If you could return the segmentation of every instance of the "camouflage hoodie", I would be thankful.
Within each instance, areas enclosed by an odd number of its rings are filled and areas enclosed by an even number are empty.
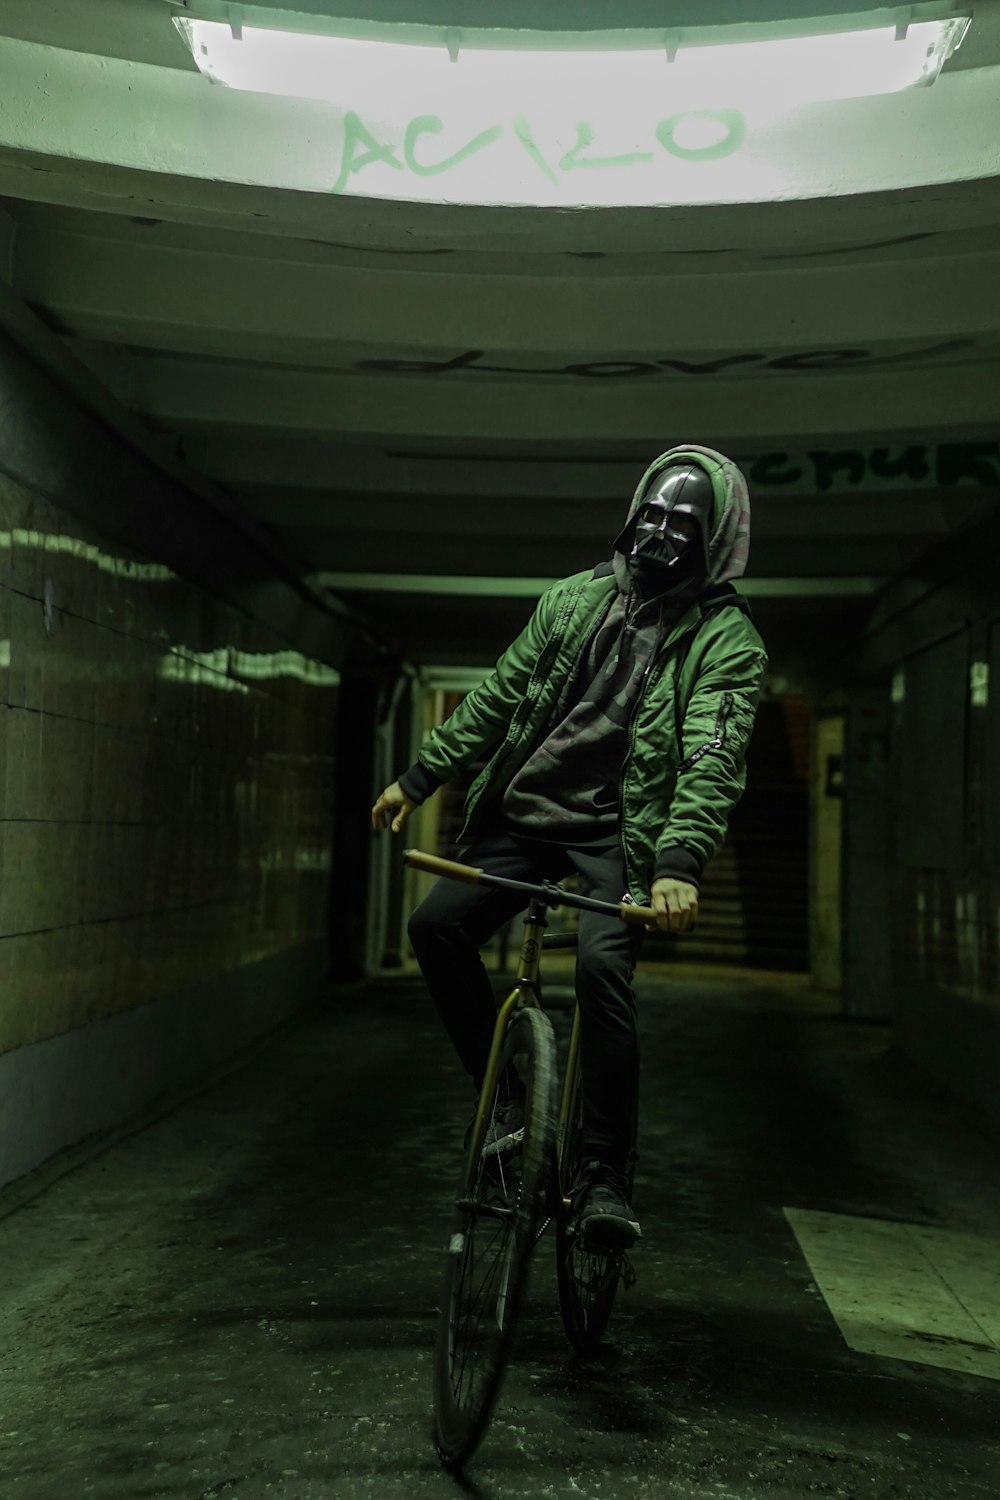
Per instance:
[[[749,542],[749,505],[745,480],[736,465],[714,450],[686,443],[659,456],[640,479],[628,512],[631,521],[652,478],[671,463],[694,462],[705,468],[714,483],[715,521],[709,544],[709,579],[700,588],[683,586],[632,610],[639,671],[613,685],[613,695],[624,691],[623,746],[617,789],[617,830],[625,851],[631,895],[644,902],[656,877],[669,874],[697,883],[702,867],[722,843],[730,812],[745,786],[745,749],[752,727],[766,656],[745,602],[730,583],[745,571]],[[488,677],[424,743],[417,763],[399,780],[418,803],[462,766],[487,759],[468,795],[463,839],[471,839],[482,825],[484,811],[495,808],[565,717],[567,682],[579,682],[581,656],[593,665],[603,625],[630,619],[626,556],[619,550],[611,561],[557,583],[543,595],[530,621]],[[536,762],[519,785],[535,795],[539,790]],[[595,669],[606,672],[614,655],[614,640]]]

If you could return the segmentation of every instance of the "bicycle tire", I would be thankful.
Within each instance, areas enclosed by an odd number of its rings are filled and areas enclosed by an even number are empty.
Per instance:
[[[434,1403],[434,1439],[440,1458],[448,1468],[457,1468],[471,1456],[485,1432],[507,1367],[526,1284],[531,1251],[546,1204],[546,1187],[553,1158],[556,1108],[556,1049],[551,1024],[540,1010],[526,1006],[514,1012],[503,1046],[499,1079],[491,1104],[491,1116],[516,1073],[525,1089],[524,1135],[519,1148],[502,1157],[486,1155],[481,1148],[476,1160],[464,1167],[448,1244],[435,1354]]]
[[[575,1352],[585,1356],[593,1355],[601,1345],[610,1320],[620,1283],[634,1279],[626,1252],[622,1250],[587,1247],[582,1241],[570,1211],[564,1210],[558,1216],[556,1241],[558,1290],[560,1309],[566,1334]],[[582,1164],[583,1152],[580,1086],[577,1082],[568,1122],[561,1187],[561,1196],[568,1196]],[[633,1185],[633,1173],[630,1169],[628,1176],[629,1194]]]

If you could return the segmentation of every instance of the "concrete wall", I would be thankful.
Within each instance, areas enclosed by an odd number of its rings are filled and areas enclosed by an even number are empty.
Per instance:
[[[840,713],[820,714],[813,723],[812,750],[811,844],[810,875],[810,961],[814,982],[823,989],[840,990],[842,983],[842,768],[844,746],[844,718]]]
[[[845,992],[851,1013],[892,1019],[899,1044],[959,1095],[1000,1121],[1000,830],[1000,608],[995,571],[1000,541],[1000,511],[949,546],[927,557],[916,575],[887,591],[870,625],[857,666],[859,676],[848,717]],[[872,847],[880,852],[877,867],[870,857]]]
[[[1000,621],[971,625],[901,661],[894,674],[890,796],[893,860],[891,876],[892,934],[897,993],[896,1026],[902,1045],[1000,1118],[997,1080],[1000,1075]]]
[[[204,571],[209,519],[200,530],[179,487],[157,482],[150,467],[102,429],[61,425],[65,399],[0,362],[0,1183],[95,1130],[104,1129],[200,1074],[316,993],[323,971],[332,831],[332,750],[339,675],[331,661],[307,656],[296,645],[295,632],[272,624],[254,603],[267,594],[262,558],[255,559],[245,605],[230,575],[215,530],[215,572],[228,599],[183,573],[187,545]],[[161,529],[163,549],[139,548],[122,538],[139,530],[138,510],[147,538]],[[234,535],[228,566],[244,576],[250,571]]]

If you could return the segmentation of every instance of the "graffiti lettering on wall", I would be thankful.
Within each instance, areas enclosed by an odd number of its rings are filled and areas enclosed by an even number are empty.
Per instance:
[[[791,490],[817,492],[904,488],[950,488],[964,483],[983,488],[1000,488],[1000,442],[971,442],[965,443],[909,446],[896,451],[886,447],[863,450],[819,450],[802,453],[775,452],[753,456],[737,456],[755,490]]]
[[[446,174],[473,157],[499,146],[520,153],[551,184],[558,184],[566,174],[579,170],[619,170],[654,166],[664,156],[684,161],[707,162],[730,156],[742,147],[746,131],[744,117],[736,110],[685,111],[662,119],[654,125],[648,150],[613,152],[602,146],[590,121],[577,121],[573,146],[557,155],[538,141],[530,121],[524,116],[486,127],[447,155],[434,154],[434,139],[447,130],[442,118],[428,114],[416,116],[406,124],[401,143],[380,140],[356,112],[345,114],[338,176],[330,191],[343,194],[352,177],[377,164],[422,178]]]
[[[849,369],[862,364],[884,366],[939,357],[972,345],[976,340],[961,338],[890,354],[882,354],[866,349],[853,349],[804,351],[772,357],[762,353],[733,354],[706,361],[665,358],[650,360],[600,360],[570,363],[559,367],[485,363],[486,351],[472,349],[446,359],[377,359],[357,361],[354,368],[382,372],[437,376],[463,371],[467,372],[538,377],[579,377],[593,379],[647,378],[674,371],[687,376],[711,376],[738,366],[754,365],[762,369],[803,374]]]

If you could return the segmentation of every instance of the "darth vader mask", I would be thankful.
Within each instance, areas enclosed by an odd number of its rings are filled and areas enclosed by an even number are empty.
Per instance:
[[[714,520],[714,495],[711,477],[702,467],[692,464],[677,464],[665,468],[654,477],[626,527],[616,540],[615,547],[626,555],[630,576],[648,592],[666,592],[685,579],[708,576],[708,544]]]

